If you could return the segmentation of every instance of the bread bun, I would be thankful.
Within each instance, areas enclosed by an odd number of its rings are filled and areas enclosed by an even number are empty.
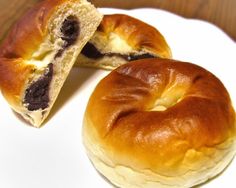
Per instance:
[[[100,25],[91,40],[86,44],[78,58],[76,65],[96,67],[107,69],[113,69],[117,67],[130,61],[140,59],[154,57],[171,58],[171,51],[165,39],[159,31],[155,28],[150,25],[130,16],[122,14],[115,14],[111,15],[105,15]]]
[[[119,187],[151,188],[162,187],[190,187],[204,182],[222,172],[232,159],[235,153],[235,137],[236,133],[235,112],[232,106],[230,98],[223,84],[210,72],[196,65],[188,63],[165,59],[155,58],[133,61],[114,70],[99,83],[92,94],[88,103],[84,118],[83,139],[89,157],[98,171]]]
[[[46,0],[39,3],[25,14],[14,26],[3,43],[0,48],[0,85],[2,93],[14,110],[20,114],[27,120],[31,122],[34,126],[39,127],[47,116],[58,95],[61,88],[70,70],[82,48],[94,33],[102,18],[101,14],[96,10],[94,6],[89,3],[85,0]]]

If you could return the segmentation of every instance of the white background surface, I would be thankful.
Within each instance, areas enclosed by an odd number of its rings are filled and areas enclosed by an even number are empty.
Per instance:
[[[90,95],[98,81],[108,73],[108,71],[82,68],[74,68],[64,86],[53,109],[49,119],[43,127],[38,129],[29,126],[18,117],[9,107],[5,100],[0,96],[0,184],[0,188],[105,188],[113,187],[103,177],[99,175],[90,162],[87,157],[82,142],[81,135],[82,121],[85,108]],[[99,9],[104,13],[126,13],[142,20],[156,27],[165,37],[173,52],[173,58],[184,61],[188,61],[202,66],[211,71],[222,80],[230,94],[235,106],[236,102],[236,76],[235,72],[236,54],[236,45],[229,37],[216,27],[205,22],[194,20],[188,20],[166,12],[154,9],[139,9],[128,11],[113,9]],[[232,187],[236,177],[236,160],[234,160],[226,170],[221,175],[201,187],[207,188],[226,187]]]

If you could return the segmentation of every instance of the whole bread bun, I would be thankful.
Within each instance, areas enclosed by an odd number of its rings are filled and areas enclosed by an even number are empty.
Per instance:
[[[99,83],[92,94],[88,103],[84,118],[83,133],[83,140],[89,157],[98,171],[118,187],[141,188],[174,187],[178,188],[189,187],[202,183],[222,172],[235,155],[235,145],[236,127],[235,112],[231,103],[230,97],[221,81],[206,70],[194,64],[165,59],[155,58],[133,61],[114,70]]]
[[[85,0],[46,0],[41,2],[31,9],[15,24],[3,43],[0,47],[0,85],[2,93],[13,109],[20,114],[34,126],[39,127],[48,115],[70,70],[82,48],[94,33],[102,18],[101,14],[96,10],[94,6],[89,3]]]
[[[76,65],[102,68],[107,69],[113,69],[121,65],[133,60],[148,58],[152,57],[171,58],[171,51],[165,39],[159,31],[155,28],[150,25],[130,16],[122,14],[114,14],[112,15],[104,15],[102,22],[93,36],[90,40],[85,46],[78,57]]]

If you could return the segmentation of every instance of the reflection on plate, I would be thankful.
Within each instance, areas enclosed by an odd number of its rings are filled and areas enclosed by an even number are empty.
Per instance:
[[[0,121],[0,187],[9,188],[55,188],[85,188],[90,187],[111,188],[112,186],[101,176],[97,172],[90,162],[87,157],[82,143],[81,132],[83,116],[88,99],[99,80],[109,73],[108,71],[82,68],[74,68],[71,73],[61,92],[49,118],[44,127],[40,129],[33,128],[29,126],[16,115],[9,107],[1,95],[0,98],[0,112],[1,116]],[[236,90],[234,86],[236,82],[236,77],[234,74],[234,64],[236,61],[236,45],[229,37],[216,27],[206,22],[195,20],[189,20],[164,11],[153,9],[139,9],[128,11],[116,9],[99,9],[104,13],[125,13],[140,19],[156,27],[164,35],[172,50],[174,59],[191,62],[202,66],[211,71],[222,80],[231,95],[234,105],[236,104]],[[235,174],[234,169],[236,169],[236,160],[234,160],[224,172],[216,178],[201,186],[205,188],[226,187],[231,187]]]

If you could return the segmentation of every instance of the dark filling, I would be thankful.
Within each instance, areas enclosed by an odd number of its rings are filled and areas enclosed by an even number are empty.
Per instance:
[[[136,54],[123,55],[119,54],[119,56],[120,56],[126,60],[128,61],[139,60],[139,59],[152,58],[157,57],[153,55],[148,53],[144,53],[146,54],[134,55]],[[118,54],[117,55],[118,57]]]
[[[55,58],[60,57],[65,49],[70,46],[74,44],[76,41],[80,33],[80,26],[79,22],[77,18],[73,16],[70,16],[66,18],[62,24],[62,26],[60,30],[63,36],[61,37],[65,42],[65,43],[62,48],[58,52],[55,56]]]
[[[104,54],[103,54],[99,51],[98,50],[93,44],[88,42],[84,47],[81,52],[83,55],[89,58],[96,59],[100,58],[104,56]]]
[[[25,93],[24,103],[28,104],[27,109],[28,107],[28,110],[32,111],[40,109],[44,109],[48,107],[49,99],[49,86],[52,79],[53,71],[53,65],[54,64],[50,63],[43,76],[42,76],[36,81],[29,86],[30,87],[26,89],[26,95]]]
[[[80,32],[80,28],[79,23],[77,18],[73,16],[70,16],[66,18],[63,23],[61,29],[61,33],[63,34],[62,39],[63,40],[66,42],[64,47],[66,48],[66,47],[70,46],[75,43],[78,36]]]
[[[107,56],[111,57],[113,56],[117,56],[121,57],[126,60],[129,61],[131,61],[141,59],[157,57],[153,55],[148,53],[138,55],[134,54],[122,55],[124,54],[114,53],[101,53],[93,44],[88,42],[82,50],[81,53],[85,56],[89,58],[96,59],[103,58],[101,57]]]
[[[27,106],[28,110],[32,111],[40,109],[44,109],[48,107],[49,99],[49,89],[50,83],[52,79],[53,73],[53,65],[54,64],[50,63],[47,68],[44,74],[36,81],[29,86],[26,90],[25,98],[24,99],[24,103],[28,105]],[[77,18],[73,16],[68,16],[64,21],[60,30],[63,36],[61,37],[65,42],[65,43],[62,48],[57,53],[54,58],[55,59],[58,57],[60,57],[66,48],[74,44],[76,41],[80,32],[80,28],[78,19]]]

